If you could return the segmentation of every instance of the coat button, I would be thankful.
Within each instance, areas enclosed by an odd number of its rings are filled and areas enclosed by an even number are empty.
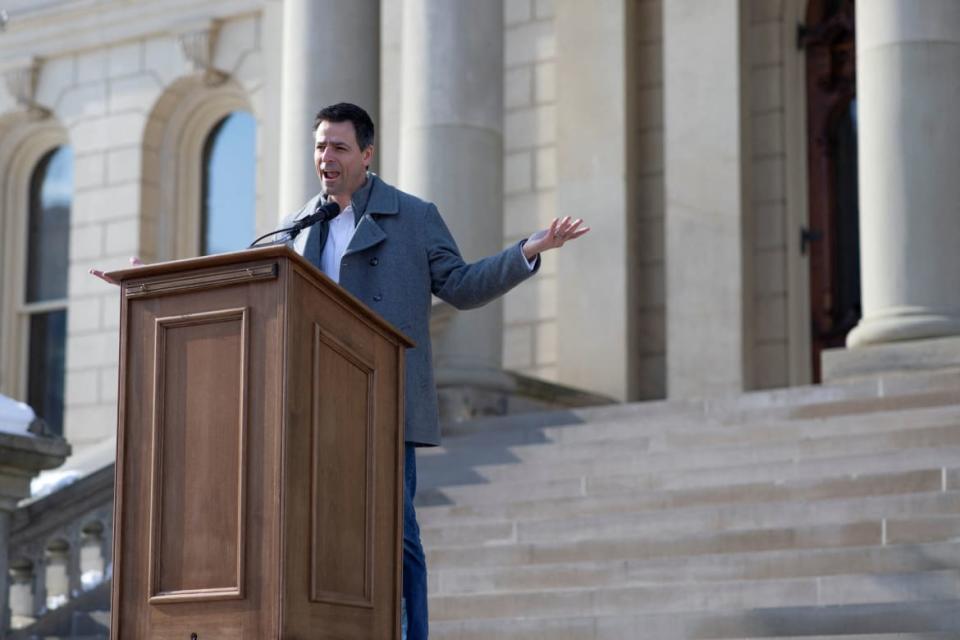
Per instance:
[[[373,296],[373,300],[374,302],[378,302],[382,300],[382,296],[381,294],[377,294]]]
[[[377,266],[379,262],[378,258],[377,257],[373,257],[369,260],[369,264],[372,266]]]

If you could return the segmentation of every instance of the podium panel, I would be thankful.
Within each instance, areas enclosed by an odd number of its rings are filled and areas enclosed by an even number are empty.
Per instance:
[[[152,465],[154,472],[151,505],[151,603],[243,597],[243,576],[245,504],[246,371],[248,366],[246,344],[247,309],[241,308],[156,319],[155,378],[155,418]],[[197,492],[195,485],[205,486],[207,490]]]
[[[374,365],[364,360],[315,324],[312,345],[312,400],[310,477],[311,481],[310,602],[328,602],[372,606],[373,532],[373,469]],[[345,535],[345,545],[327,527],[333,521]]]
[[[315,284],[311,272],[296,266],[291,276],[291,299],[298,301],[296,311],[290,315],[290,334],[301,347],[288,356],[289,470],[285,492],[293,519],[311,522],[309,535],[291,536],[286,547],[286,603],[291,614],[285,624],[285,637],[326,639],[367,638],[391,638],[400,600],[382,586],[399,582],[399,564],[393,563],[392,541],[402,542],[402,485],[394,473],[402,469],[402,443],[395,447],[392,425],[402,422],[402,390],[397,368],[388,366],[393,348],[379,333],[356,331],[354,314],[333,298],[305,295]],[[311,376],[293,376],[298,371],[311,370]],[[298,587],[302,584],[310,585],[308,592]]]

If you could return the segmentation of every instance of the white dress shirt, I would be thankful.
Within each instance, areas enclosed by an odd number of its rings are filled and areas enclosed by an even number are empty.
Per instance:
[[[328,232],[321,255],[321,270],[334,281],[339,283],[340,267],[343,256],[353,237],[356,229],[354,218],[354,211],[351,204],[329,222]]]

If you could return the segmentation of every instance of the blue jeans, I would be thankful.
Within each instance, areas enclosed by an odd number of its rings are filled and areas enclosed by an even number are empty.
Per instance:
[[[404,476],[403,548],[402,569],[404,607],[406,613],[405,636],[406,640],[428,640],[427,572],[425,556],[420,539],[420,534],[413,502],[416,494],[417,480],[415,449],[414,445],[407,443],[405,447]]]

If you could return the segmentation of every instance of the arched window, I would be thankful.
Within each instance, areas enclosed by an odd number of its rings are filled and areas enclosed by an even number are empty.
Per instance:
[[[23,311],[27,318],[28,335],[27,382],[27,401],[56,433],[63,434],[63,421],[66,335],[67,323],[67,286],[70,213],[73,194],[73,152],[69,146],[61,146],[44,155],[33,171],[30,181],[27,230],[26,275]]]
[[[254,239],[255,226],[256,170],[256,123],[252,114],[242,111],[235,111],[224,118],[212,129],[206,140],[203,151],[203,175],[201,217],[200,250],[203,255],[243,249]]]

